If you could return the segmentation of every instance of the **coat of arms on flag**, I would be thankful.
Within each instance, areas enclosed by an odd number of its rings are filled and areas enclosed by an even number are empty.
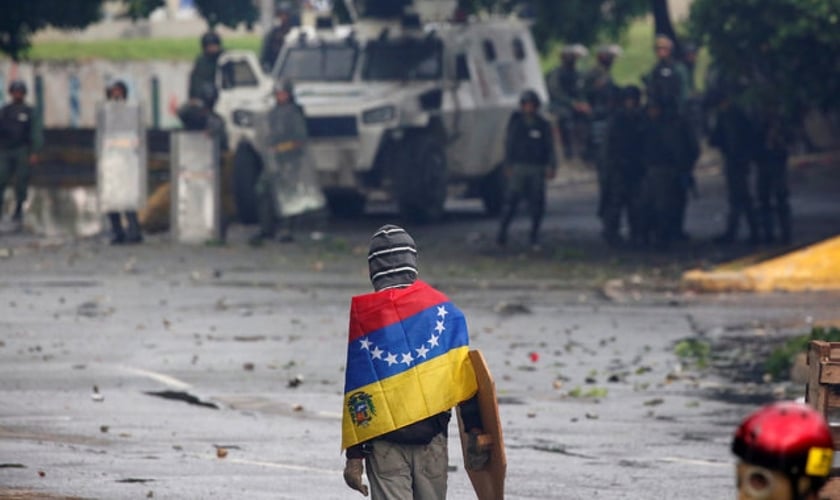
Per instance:
[[[477,392],[476,378],[468,356],[469,342],[466,320],[462,312],[443,294],[422,281],[417,281],[409,287],[390,289],[354,297],[351,306],[342,431],[342,448],[353,446],[445,411],[473,396]]]

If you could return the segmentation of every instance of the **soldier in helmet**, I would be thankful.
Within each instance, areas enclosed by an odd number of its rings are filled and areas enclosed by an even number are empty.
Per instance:
[[[207,83],[215,86],[215,79],[218,59],[221,54],[223,49],[221,37],[215,31],[209,31],[202,36],[200,41],[202,52],[195,60],[193,68],[190,73],[189,82],[188,94],[190,98],[197,97],[202,90],[203,85]]]
[[[0,210],[2,210],[5,191],[10,180],[14,177],[15,205],[12,219],[16,232],[23,229],[23,205],[27,198],[28,186],[30,175],[30,167],[36,164],[38,160],[37,154],[43,143],[42,130],[32,107],[24,103],[28,88],[22,80],[11,81],[8,89],[12,102],[0,109]]]
[[[268,142],[273,149],[267,153],[274,155],[281,168],[300,170],[308,137],[306,123],[303,111],[294,99],[294,86],[290,80],[275,81],[274,90],[275,105],[268,113]],[[282,210],[278,204],[277,187],[285,172],[273,172],[268,168],[263,168],[255,189],[258,199],[258,215],[260,230],[251,238],[250,243],[255,246],[261,245],[263,241],[275,238],[278,220]],[[287,232],[281,237],[281,241],[286,242],[292,241],[292,220],[287,220]]]
[[[641,188],[644,171],[643,143],[645,120],[641,104],[641,92],[639,88],[631,85],[621,89],[620,105],[610,120],[605,143],[605,164],[607,191],[603,220],[603,237],[609,245],[614,246],[623,242],[620,233],[622,216],[626,214],[631,238],[635,242],[641,242],[640,222]]]
[[[603,218],[606,201],[608,198],[604,157],[604,148],[607,126],[618,99],[619,88],[614,82],[611,75],[611,67],[621,50],[616,46],[600,46],[597,51],[597,66],[589,71],[585,79],[586,97],[588,104],[588,114],[589,126],[585,159],[595,164],[599,185],[599,201],[597,215]]]
[[[260,53],[260,63],[263,69],[266,73],[270,73],[284,45],[286,37],[295,23],[292,10],[292,6],[290,1],[284,1],[279,3],[276,11],[276,24],[266,34],[262,42]]]
[[[560,131],[564,154],[567,159],[573,158],[574,154],[573,142],[575,123],[580,121],[589,111],[589,106],[584,97],[583,78],[576,66],[579,59],[587,55],[586,49],[578,44],[564,46],[561,52],[561,64],[547,75],[546,80],[550,100],[549,111],[556,116],[559,131]]]
[[[764,406],[747,417],[736,430],[731,449],[738,459],[736,466],[736,475],[739,500],[819,500],[819,491],[826,482],[831,471],[834,445],[831,431],[824,417],[810,406],[792,402],[779,402]]]
[[[507,126],[505,161],[505,171],[507,178],[507,195],[496,243],[506,245],[509,226],[522,199],[527,200],[531,217],[530,243],[535,250],[539,244],[539,232],[545,209],[546,181],[554,178],[556,169],[552,132],[549,122],[539,114],[541,100],[534,90],[525,90],[520,97],[520,109],[512,114]]]
[[[122,219],[122,214],[118,212],[108,212],[107,214],[112,230],[111,245],[132,244],[141,243],[143,239],[137,212],[133,210],[125,211],[125,216],[127,223],[127,230],[123,228]],[[128,97],[128,86],[121,80],[117,80],[106,86],[106,99],[112,101],[125,102]]]
[[[178,115],[186,130],[202,130],[217,138],[219,142],[220,151],[228,151],[228,140],[223,118],[214,111],[215,104],[218,98],[218,92],[214,84],[205,82],[200,85],[195,96],[191,97],[188,102],[179,108]]]

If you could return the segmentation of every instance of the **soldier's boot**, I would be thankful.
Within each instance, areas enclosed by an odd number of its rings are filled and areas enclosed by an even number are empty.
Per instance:
[[[739,222],[737,213],[731,210],[729,211],[727,219],[726,229],[724,233],[714,239],[714,242],[718,244],[731,244],[736,240],[737,236]]]
[[[13,227],[13,231],[18,233],[23,231],[23,212],[22,208],[23,203],[19,200],[16,204],[12,219]]]
[[[130,211],[126,213],[128,225],[125,241],[130,244],[141,243],[143,239],[137,213],[134,211]]]
[[[119,245],[125,243],[126,236],[122,226],[121,217],[118,212],[109,212],[108,217],[111,227],[112,234],[111,241],[110,240],[111,245]]]
[[[748,243],[751,245],[757,245],[761,243],[761,239],[760,235],[758,219],[754,210],[748,209],[746,212],[746,217],[748,226],[749,236]]]
[[[780,207],[778,212],[780,231],[780,242],[784,244],[790,244],[792,241],[792,229],[790,208],[786,207]]]
[[[762,210],[760,216],[760,222],[761,234],[763,243],[770,244],[775,243],[775,235],[773,217],[769,210]]]

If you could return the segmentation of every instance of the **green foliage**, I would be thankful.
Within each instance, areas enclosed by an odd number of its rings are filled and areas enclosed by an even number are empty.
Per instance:
[[[255,4],[252,0],[195,0],[195,5],[198,11],[201,15],[208,23],[211,28],[219,24],[234,28],[243,22],[250,29],[258,18],[259,13]]]
[[[711,345],[707,341],[696,339],[688,339],[680,341],[676,346],[674,350],[676,355],[683,360],[694,363],[696,367],[700,369],[708,367],[709,358],[711,351]]]
[[[696,0],[692,6],[690,28],[693,35],[708,45],[710,53],[727,81],[750,82],[742,96],[749,102],[765,102],[769,98],[775,97],[790,111],[796,112],[810,105],[826,108],[840,106],[840,74],[837,70],[840,65],[840,0]]]
[[[630,23],[634,19],[650,12],[650,0],[537,0],[532,2],[535,9],[535,21],[533,32],[538,45],[542,49],[546,48],[552,40],[557,40],[572,43],[592,44],[604,36],[613,39],[617,38]],[[466,2],[473,11],[483,10],[487,11],[510,12],[515,6],[516,2],[505,0],[470,0]]]
[[[0,18],[0,51],[10,55],[15,61],[30,45],[30,38],[31,34],[48,26],[52,26],[61,29],[82,28],[100,19],[103,0],[24,0],[5,7]]]
[[[574,398],[601,399],[605,398],[608,394],[608,390],[605,388],[596,387],[584,390],[580,387],[576,387],[568,392],[568,396]]]
[[[165,0],[125,0],[127,15],[133,20],[135,20],[148,17],[155,9],[165,6]]]
[[[830,328],[814,327],[809,334],[791,338],[780,347],[774,350],[765,362],[765,372],[772,375],[775,380],[787,379],[794,359],[798,354],[807,352],[810,342],[814,340],[822,340],[832,342],[840,342],[840,329],[836,328]]]

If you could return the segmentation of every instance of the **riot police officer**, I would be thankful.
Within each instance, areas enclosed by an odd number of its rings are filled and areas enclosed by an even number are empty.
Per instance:
[[[635,242],[641,242],[641,187],[644,174],[644,133],[645,119],[641,107],[641,92],[639,88],[631,85],[621,89],[621,104],[611,118],[607,131],[604,158],[606,172],[607,198],[605,204],[603,220],[603,237],[609,245],[613,246],[622,243],[620,231],[622,215],[626,215],[630,230],[631,239]]]
[[[768,244],[777,241],[776,227],[778,230],[778,241],[784,244],[791,243],[792,236],[787,167],[789,153],[788,147],[793,135],[789,127],[785,124],[782,114],[770,104],[763,112],[759,122],[756,154],[758,213],[763,242]]]
[[[647,105],[647,119],[644,127],[643,144],[645,169],[643,214],[642,219],[645,226],[642,232],[644,244],[652,237],[657,248],[665,250],[675,241],[679,240],[680,218],[682,214],[680,210],[685,188],[685,180],[689,175],[699,155],[698,141],[689,121],[677,111],[676,103],[672,100],[663,100],[649,97]]]
[[[506,205],[503,212],[496,242],[502,246],[506,244],[508,229],[520,202],[525,198],[529,207],[531,218],[530,243],[535,250],[539,246],[539,232],[545,210],[546,194],[546,180],[554,178],[556,170],[552,131],[549,122],[538,113],[542,101],[534,90],[525,90],[520,97],[520,109],[512,114],[507,126],[505,165],[507,188]]]
[[[284,182],[290,182],[293,174],[301,172],[308,136],[304,112],[294,99],[294,88],[291,81],[276,81],[274,88],[275,106],[268,112],[267,139],[270,150],[265,154],[273,156],[272,161],[277,163],[277,171],[265,164],[255,188],[258,199],[258,216],[260,229],[250,240],[250,245],[259,246],[265,240],[273,239],[276,235],[277,222],[283,211],[279,201],[278,192]],[[287,231],[281,238],[282,242],[292,242],[293,219],[287,219]]]
[[[741,218],[745,219],[749,232],[749,242],[756,245],[759,241],[758,224],[749,183],[751,162],[755,153],[755,134],[753,125],[746,114],[728,93],[722,93],[712,99],[718,102],[715,126],[709,137],[710,146],[719,148],[724,158],[724,170],[728,200],[728,212],[725,232],[714,240],[718,243],[725,244],[733,243],[737,239]]]
[[[188,97],[193,98],[198,97],[201,92],[204,85],[209,83],[215,87],[215,81],[217,65],[217,61],[223,50],[221,37],[215,31],[209,31],[202,36],[200,41],[202,52],[196,59],[193,67],[190,73],[189,80]]]
[[[573,142],[575,127],[581,120],[583,116],[589,113],[589,107],[584,98],[583,76],[576,66],[579,59],[587,56],[587,50],[581,45],[576,44],[564,46],[561,52],[561,64],[547,75],[546,82],[550,100],[549,110],[556,118],[562,141],[564,156],[568,159],[573,158],[574,154]]]
[[[604,149],[607,127],[617,101],[619,89],[612,79],[611,70],[614,61],[620,52],[618,46],[601,46],[597,52],[597,66],[589,71],[585,79],[586,85],[586,97],[588,104],[588,110],[589,130],[587,136],[586,160],[595,164],[599,188],[599,199],[597,215],[603,218],[606,201],[609,196],[604,160]]]
[[[132,244],[143,242],[143,238],[138,218],[137,212],[133,210],[129,210],[124,213],[127,223],[127,230],[123,228],[122,221],[122,214],[118,212],[108,212],[107,214],[112,230],[111,245]],[[128,97],[128,89],[126,84],[122,80],[117,80],[106,87],[106,99],[111,101],[125,102]]]
[[[266,73],[270,73],[285,43],[285,39],[294,24],[291,2],[287,1],[283,1],[278,5],[276,14],[277,22],[266,34],[262,42],[260,53],[260,63],[263,69]]]
[[[12,220],[16,232],[23,229],[23,206],[27,198],[30,175],[30,167],[36,164],[38,160],[37,153],[43,145],[42,130],[32,107],[24,103],[28,88],[22,80],[13,80],[7,89],[13,101],[0,109],[0,209],[2,209],[5,190],[10,180],[14,177],[15,205]]]
[[[195,95],[185,104],[179,108],[178,115],[186,130],[191,130],[195,131],[202,130],[218,139],[220,151],[228,151],[228,140],[223,118],[214,111],[215,104],[218,98],[218,91],[213,83],[204,82],[199,87]]]

